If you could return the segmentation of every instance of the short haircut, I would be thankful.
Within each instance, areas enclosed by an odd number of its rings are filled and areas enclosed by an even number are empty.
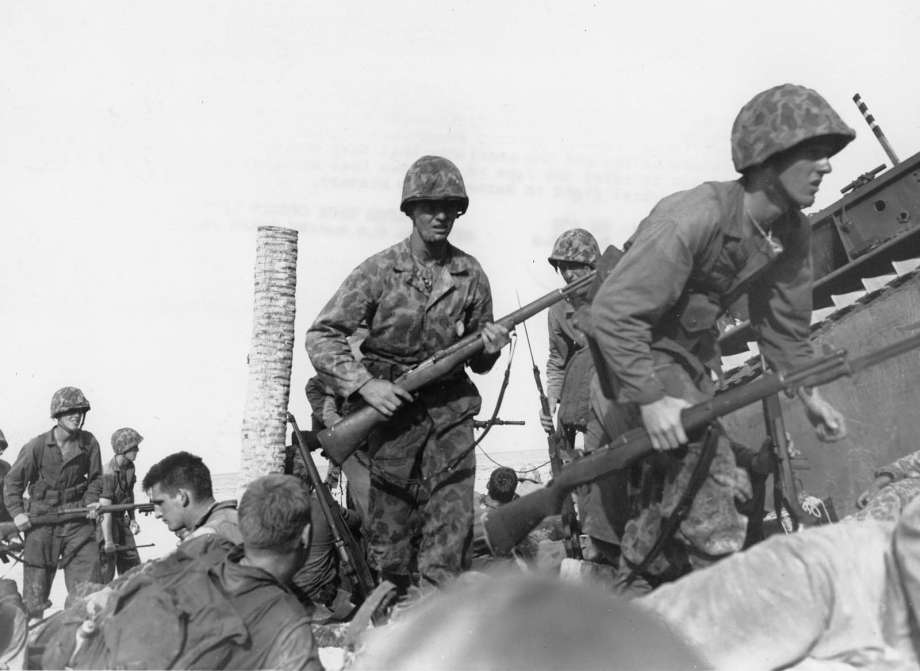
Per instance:
[[[238,507],[238,525],[245,546],[252,548],[277,548],[291,543],[300,536],[304,528],[310,521],[310,496],[305,484],[298,478],[290,475],[270,474],[253,480],[245,489]]]
[[[146,492],[158,484],[162,490],[174,495],[181,488],[189,490],[194,496],[196,500],[203,500],[213,497],[212,482],[210,472],[201,458],[185,451],[180,451],[166,457],[152,466],[145,476],[142,482],[142,487]]]
[[[487,493],[493,499],[501,503],[507,503],[513,500],[518,483],[518,478],[516,472],[512,469],[508,467],[498,467],[491,473],[487,487]]]

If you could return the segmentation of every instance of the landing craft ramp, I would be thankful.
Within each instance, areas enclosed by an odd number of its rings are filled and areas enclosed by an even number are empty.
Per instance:
[[[811,217],[813,229],[812,254],[815,276],[815,315],[812,337],[816,347],[846,348],[853,356],[916,333],[920,323],[920,152],[875,179],[868,178],[840,200]],[[819,442],[796,399],[781,398],[786,426],[803,458],[793,461],[801,491],[822,498],[831,498],[839,517],[855,511],[855,497],[872,482],[875,469],[920,448],[920,350],[889,360],[850,379],[844,379],[821,388],[825,397],[847,417],[849,435],[840,442],[827,444]],[[723,352],[735,361],[748,359],[726,373],[726,386],[739,384],[760,374],[760,362],[748,344],[754,338],[746,323],[726,331],[722,339]],[[737,411],[723,420],[733,438],[756,448],[765,438],[765,427],[760,404]],[[733,311],[742,321],[746,316],[743,304]]]

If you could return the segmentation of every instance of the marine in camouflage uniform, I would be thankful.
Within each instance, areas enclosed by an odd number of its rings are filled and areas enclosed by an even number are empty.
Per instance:
[[[63,567],[68,592],[72,592],[79,583],[94,579],[97,570],[98,549],[95,543],[95,524],[88,518],[32,528],[28,516],[46,514],[62,508],[87,506],[98,503],[102,482],[102,469],[99,444],[92,434],[82,429],[85,414],[90,410],[90,404],[81,391],[74,387],[63,387],[52,396],[50,416],[58,422],[51,430],[34,438],[23,447],[5,480],[4,501],[17,527],[25,533],[23,557],[23,599],[30,616],[39,617],[50,604],[48,598],[55,573],[59,565]],[[27,489],[31,497],[24,501],[23,495]]]
[[[592,409],[606,441],[632,427],[645,426],[655,451],[633,473],[637,494],[627,511],[622,550],[626,566],[640,566],[659,535],[662,520],[673,512],[707,443],[714,458],[684,520],[673,537],[642,573],[652,583],[671,578],[743,547],[747,519],[736,510],[735,499],[747,495],[750,484],[745,473],[737,468],[731,445],[718,424],[687,437],[679,417],[684,408],[713,394],[712,372],[718,369],[720,358],[716,320],[724,311],[746,308],[761,351],[771,368],[782,371],[807,362],[814,356],[808,339],[812,305],[811,234],[809,222],[800,209],[812,205],[823,176],[830,171],[829,159],[856,136],[819,94],[803,86],[784,84],[760,93],[742,108],[732,128],[732,158],[742,178],[734,182],[708,182],[660,201],[631,237],[626,254],[603,283],[592,305],[592,323],[605,366],[607,389],[593,389]],[[835,440],[845,434],[844,418],[813,389],[799,389],[806,413],[822,440]]]
[[[104,513],[98,526],[97,537],[101,545],[99,582],[107,584],[115,577],[116,571],[120,576],[141,563],[134,537],[139,530],[135,517],[135,512],[131,510],[120,514]],[[110,439],[115,456],[104,466],[102,492],[99,500],[102,505],[119,504],[133,504],[136,477],[134,461],[139,450],[139,443],[144,439],[137,431],[129,427],[117,429]]]
[[[461,176],[455,165],[442,157],[423,156],[410,167],[404,182],[401,210],[413,220],[413,230],[409,238],[366,259],[349,275],[306,333],[306,346],[314,367],[334,392],[354,405],[366,403],[391,418],[368,435],[367,446],[372,473],[366,525],[371,567],[405,591],[416,569],[423,583],[439,585],[470,566],[475,464],[472,419],[481,407],[480,396],[462,367],[413,395],[392,384],[392,380],[463,337],[483,329],[484,350],[467,362],[473,372],[488,372],[508,338],[506,329],[492,323],[492,301],[488,279],[476,259],[446,242],[455,220],[466,211],[469,202]],[[359,363],[349,346],[348,338],[364,322],[369,328]]]
[[[898,521],[902,511],[909,503],[920,495],[920,451],[904,456],[875,472],[875,479],[871,488],[861,494],[857,501],[858,511],[847,517],[859,520],[870,519],[889,521]]]

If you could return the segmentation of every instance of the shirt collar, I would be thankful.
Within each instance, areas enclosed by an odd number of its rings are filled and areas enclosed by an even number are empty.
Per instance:
[[[459,253],[458,249],[448,242],[447,251],[447,259],[443,264],[449,273],[453,275],[469,273],[471,268],[470,264],[465,254]],[[415,263],[410,245],[410,239],[406,238],[397,245],[397,256],[394,266],[396,270],[405,272],[414,270]]]

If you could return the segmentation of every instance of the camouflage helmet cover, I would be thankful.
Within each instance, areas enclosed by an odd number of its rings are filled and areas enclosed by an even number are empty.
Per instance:
[[[52,398],[50,408],[50,414],[52,418],[56,418],[61,415],[70,412],[78,410],[85,412],[90,410],[90,404],[81,390],[75,387],[63,387],[55,392]]]
[[[462,176],[456,165],[446,158],[435,156],[423,156],[414,162],[407,172],[404,181],[400,210],[407,213],[407,205],[415,201],[432,200],[456,200],[460,202],[460,215],[467,210],[469,202]]]
[[[771,157],[804,141],[824,136],[833,142],[831,156],[837,153],[856,137],[855,131],[846,124],[824,98],[815,91],[806,87],[787,83],[773,87],[754,96],[740,111],[734,122],[731,135],[732,158],[736,171],[741,172],[752,166],[761,164]]]
[[[129,427],[125,427],[116,430],[112,435],[111,440],[112,448],[116,454],[123,454],[133,449],[137,449],[143,438],[137,431]]]
[[[555,267],[558,262],[570,262],[583,263],[595,268],[600,254],[599,246],[594,236],[588,230],[577,228],[565,231],[556,240],[551,254],[548,258],[549,263]]]

